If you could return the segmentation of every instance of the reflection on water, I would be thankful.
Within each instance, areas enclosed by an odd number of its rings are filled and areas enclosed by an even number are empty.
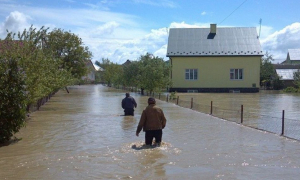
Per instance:
[[[157,100],[158,105],[163,109],[167,119],[167,124],[163,132],[163,141],[161,147],[149,148],[144,148],[144,132],[139,137],[135,136],[136,127],[142,112],[147,104],[147,97],[132,93],[138,104],[134,116],[123,116],[123,110],[120,103],[124,96],[124,92],[112,89],[99,85],[69,87],[69,94],[63,90],[59,92],[37,112],[32,113],[26,127],[22,129],[16,136],[22,138],[19,142],[6,146],[0,147],[0,179],[119,179],[298,179],[300,167],[300,143],[271,134],[242,126],[185,108]],[[224,103],[224,107],[235,106],[242,103],[247,107],[251,105],[261,107],[259,111],[264,112],[262,102],[275,103],[284,102],[279,99],[286,96],[279,94],[274,94],[275,101],[269,94],[258,93],[256,94],[217,94],[211,97],[206,97],[202,94],[197,95],[197,99],[204,103],[209,103],[212,99],[215,105]],[[291,104],[284,107],[292,107],[300,102],[287,95],[287,99]],[[235,101],[225,102],[230,99]]]
[[[123,116],[122,127],[124,131],[128,130],[132,130],[133,129],[136,127],[137,121],[136,117],[132,116]]]

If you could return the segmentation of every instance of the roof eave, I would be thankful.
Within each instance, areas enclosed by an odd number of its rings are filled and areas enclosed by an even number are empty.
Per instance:
[[[258,56],[260,57],[265,56],[261,54],[257,55],[249,54],[251,55],[166,55],[166,57],[243,57],[248,56],[246,57],[253,56]]]

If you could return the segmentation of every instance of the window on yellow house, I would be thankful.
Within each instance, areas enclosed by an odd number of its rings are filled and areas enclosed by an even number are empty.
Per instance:
[[[197,80],[198,78],[198,70],[196,69],[186,69],[185,72],[185,79],[188,80]]]
[[[243,78],[243,69],[230,69],[230,79],[233,80],[242,80]]]

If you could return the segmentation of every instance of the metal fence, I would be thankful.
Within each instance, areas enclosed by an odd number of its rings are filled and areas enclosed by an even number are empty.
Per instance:
[[[284,109],[281,113],[283,115],[280,117],[275,117],[244,111],[242,104],[239,110],[219,108],[219,107],[213,105],[213,101],[209,104],[201,104],[194,102],[192,97],[190,101],[181,100],[179,96],[175,97],[168,93],[154,93],[150,94],[149,92],[145,92],[144,95],[149,96],[155,97],[157,99],[171,103],[173,103],[179,106],[192,109],[196,111],[211,115],[222,119],[238,123],[248,127],[277,134],[291,139],[300,140],[300,119],[291,119],[285,118],[285,113]],[[124,90],[140,93],[139,89],[133,88],[121,88]],[[287,113],[293,113],[292,111]]]
[[[219,108],[219,107],[213,105],[213,101],[209,104],[201,104],[194,102],[192,97],[190,101],[181,100],[179,96],[170,98],[170,94],[150,94],[155,98],[172,103],[185,108],[189,108],[202,113],[209,114],[216,117],[226,120],[234,122],[253,128],[273,133],[289,138],[297,140],[300,140],[300,119],[291,119],[285,118],[285,113],[283,109],[282,113],[282,117],[275,117],[264,115],[244,111],[242,104],[239,110]]]

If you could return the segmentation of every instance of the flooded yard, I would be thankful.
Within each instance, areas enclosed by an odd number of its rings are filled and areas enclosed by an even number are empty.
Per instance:
[[[297,93],[283,93],[279,91],[264,91],[264,90],[259,93],[177,93],[175,98],[172,102],[181,106],[189,108],[224,119],[238,123],[242,123],[244,125],[258,129],[264,130],[278,134],[283,134],[287,137],[300,140],[300,95]],[[180,99],[178,102],[176,98]]]

